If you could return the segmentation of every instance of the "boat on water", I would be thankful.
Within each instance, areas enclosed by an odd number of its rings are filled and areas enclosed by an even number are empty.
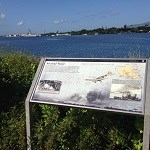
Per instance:
[[[27,37],[35,37],[39,35],[35,34],[32,34],[31,30],[29,29],[28,33],[27,34],[23,34],[20,36]]]
[[[36,34],[32,34],[31,30],[29,29],[28,33],[26,34],[15,34],[5,36],[7,37],[33,37],[40,36],[42,35]]]
[[[20,36],[25,37],[35,37],[39,35],[34,34],[23,34]]]

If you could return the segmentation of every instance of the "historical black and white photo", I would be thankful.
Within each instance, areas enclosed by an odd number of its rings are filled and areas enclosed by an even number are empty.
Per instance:
[[[53,80],[40,80],[37,91],[40,92],[55,93],[59,93],[61,86],[62,82],[61,81]]]

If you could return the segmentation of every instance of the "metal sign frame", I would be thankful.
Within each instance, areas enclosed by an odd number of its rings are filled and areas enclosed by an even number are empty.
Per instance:
[[[145,103],[144,112],[143,114],[139,113],[140,114],[136,113],[135,114],[140,115],[144,115],[144,124],[143,143],[143,150],[147,150],[149,149],[150,127],[150,109],[149,111],[150,105],[150,59],[119,59],[121,58],[115,59],[98,59],[92,58],[94,59],[88,58],[79,59],[73,58],[42,58],[39,65],[35,76],[30,89],[25,103],[26,105],[26,118],[27,136],[27,149],[30,150],[31,150],[31,145],[32,145],[31,141],[31,137],[32,119],[32,104],[34,103],[38,103],[53,104],[51,103],[47,103],[39,101],[32,101],[33,97],[38,85],[44,67],[47,60],[60,61],[72,61],[70,62],[78,61],[82,61],[91,62],[89,61],[95,62],[97,61],[104,62],[108,61],[109,62],[131,62],[135,63],[137,61],[145,60],[147,61],[146,66],[146,71],[145,73],[147,78],[146,79],[144,84],[145,86],[144,88],[146,89],[144,95]],[[97,108],[86,107],[79,106],[67,105],[65,106],[70,106],[77,107],[93,109],[97,109]],[[101,110],[111,111],[112,110],[102,109],[98,109]],[[119,112],[123,112],[125,111],[116,111]],[[131,112],[124,112],[126,113],[130,113]],[[56,103],[55,105],[57,105]],[[131,113],[133,114],[135,113]]]
[[[143,135],[143,150],[149,150],[150,148],[150,58],[148,59],[147,74],[146,89],[146,95],[145,106],[144,121],[144,127],[143,132],[144,130]]]

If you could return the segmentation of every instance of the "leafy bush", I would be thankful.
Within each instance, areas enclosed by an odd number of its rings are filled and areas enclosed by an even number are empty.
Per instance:
[[[37,69],[38,61],[36,58],[28,54],[23,53],[19,52],[13,53],[15,52],[10,52],[12,53],[6,53],[1,57],[0,68],[1,76],[3,77],[2,80],[8,83],[12,83],[17,82],[15,83],[20,84],[25,87],[29,87],[33,79],[36,69]]]
[[[106,112],[92,110],[62,107],[44,105],[34,104],[32,110],[33,116],[32,137],[32,141],[33,149],[37,150],[41,150],[45,149],[50,150],[132,150],[140,150],[142,147],[143,118],[144,117],[135,116],[123,115]],[[19,150],[26,149],[26,141],[25,118],[25,110],[24,101],[34,76],[38,63],[37,59],[29,55],[22,53],[7,53],[0,57],[0,98],[1,104],[0,125],[0,149],[13,150]],[[9,106],[13,106],[11,110]]]
[[[40,119],[35,122],[34,130],[33,147],[36,149],[44,149],[57,150],[55,149],[64,150],[68,149],[73,150],[92,150],[90,149],[98,150],[102,149],[103,150],[132,150],[130,149],[136,150],[138,146],[138,148],[142,149],[142,133],[140,133],[143,127],[143,119],[139,117],[134,116],[110,114],[111,113],[90,110],[73,108],[65,108],[53,106],[44,105],[40,105],[41,111],[33,112],[36,114],[40,112]],[[135,125],[138,120],[138,126]]]
[[[135,116],[130,117],[125,115],[119,115],[90,110],[73,108],[66,108],[54,106],[40,105],[34,104],[32,112],[34,116],[32,130],[32,143],[33,149],[37,150],[41,150],[45,149],[50,150],[86,150],[122,150],[140,150],[142,147],[142,132],[141,134],[142,127],[138,129],[134,125],[136,118]],[[16,149],[20,150],[22,149],[26,149],[25,119],[25,110],[23,104],[20,109],[12,108],[9,112],[0,114],[1,124],[0,131],[0,149]],[[142,121],[138,116],[137,121]]]
[[[1,125],[0,128],[0,149],[2,150],[6,149],[5,150],[24,150],[26,147],[26,139],[25,118],[25,112],[24,105],[18,105],[21,107],[17,109],[16,107],[11,108],[9,112],[5,113],[1,113],[0,118]]]
[[[38,60],[32,56],[28,54],[26,54],[19,52],[17,53],[12,52],[8,53],[3,53],[0,58],[0,94],[1,100],[0,98],[1,106],[0,108],[4,110],[8,108],[10,107],[8,106],[13,106],[20,102],[21,101],[23,101],[28,91],[34,76],[38,64]]]

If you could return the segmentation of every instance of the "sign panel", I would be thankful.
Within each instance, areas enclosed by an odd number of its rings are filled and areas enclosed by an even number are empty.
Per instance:
[[[30,102],[44,103],[49,104],[71,106],[78,107],[111,111],[130,113],[137,114],[144,114],[145,89],[147,60],[139,59],[123,59],[125,60],[117,59],[57,59],[45,59],[44,65],[42,67],[35,85],[34,90]]]

